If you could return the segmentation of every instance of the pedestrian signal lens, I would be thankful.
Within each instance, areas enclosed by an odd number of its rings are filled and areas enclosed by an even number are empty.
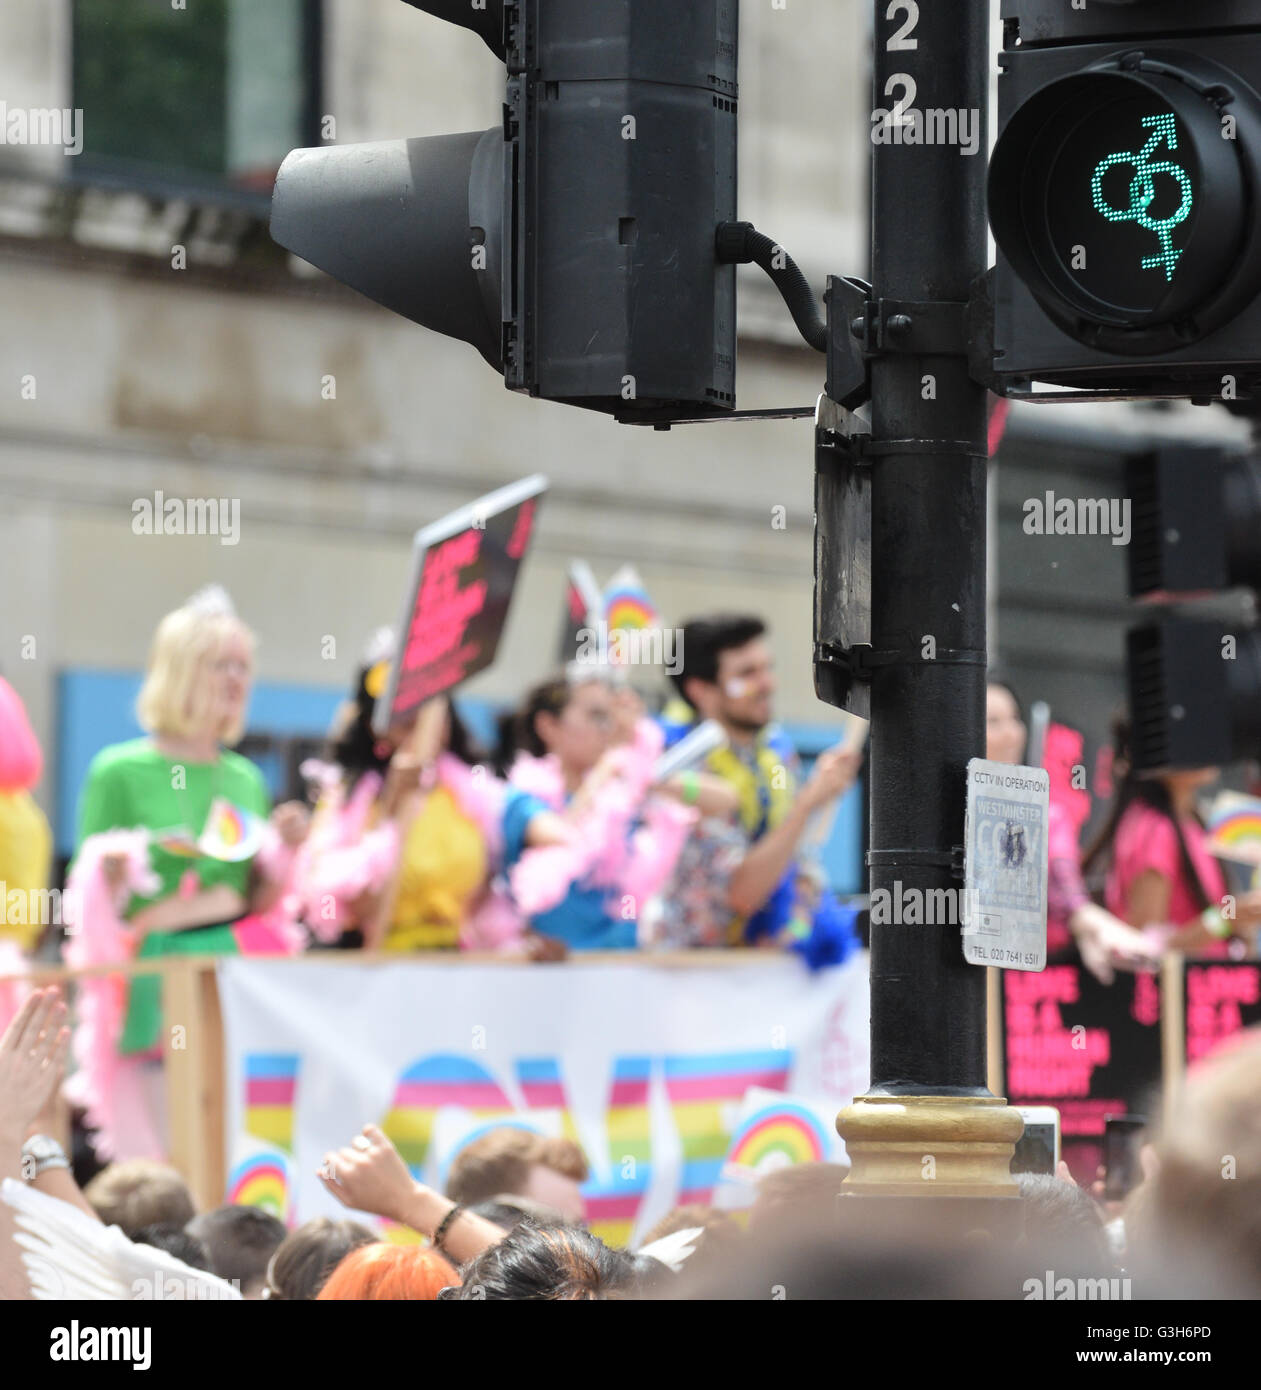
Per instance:
[[[1180,55],[1122,55],[1037,90],[1009,119],[991,161],[990,210],[995,237],[1012,267],[1052,319],[1079,341],[1119,354],[1174,352],[1239,312],[1256,293],[1261,265],[1247,245],[1252,234],[1256,149],[1247,137],[1257,98]]]
[[[1080,121],[1067,137],[1047,181],[1047,211],[1052,241],[1082,291],[1108,309],[1120,308],[1134,314],[1149,314],[1159,309],[1175,277],[1194,224],[1199,164],[1172,111],[1153,111],[1151,101],[1140,98],[1115,102],[1096,116]]]

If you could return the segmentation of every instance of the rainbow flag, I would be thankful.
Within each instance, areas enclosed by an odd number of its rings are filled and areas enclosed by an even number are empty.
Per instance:
[[[252,858],[261,848],[266,830],[266,821],[252,812],[218,796],[211,804],[204,829],[197,843],[198,851],[206,857],[228,862],[239,862]]]
[[[226,1200],[228,1204],[253,1206],[265,1211],[292,1227],[293,1214],[291,1161],[285,1154],[258,1141],[243,1137],[236,1146],[227,1182]]]
[[[1232,792],[1222,792],[1214,800],[1207,822],[1209,836],[1207,844],[1211,853],[1220,858],[1244,864],[1261,865],[1261,799]]]
[[[835,1129],[835,1116],[840,1104],[832,1101],[815,1101],[762,1088],[751,1088],[744,1097],[715,1192],[715,1205],[727,1209],[751,1206],[758,1182],[770,1172],[798,1163],[844,1162],[844,1145]]]
[[[632,565],[625,565],[613,576],[603,594],[603,616],[608,632],[652,629],[660,626],[660,613],[650,598],[638,573]]]

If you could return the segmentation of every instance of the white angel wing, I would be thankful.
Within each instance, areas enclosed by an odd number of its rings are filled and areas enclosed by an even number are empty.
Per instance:
[[[694,1227],[672,1232],[639,1249],[638,1254],[653,1257],[677,1273],[686,1261],[695,1251],[704,1231],[704,1227]]]
[[[13,1238],[22,1251],[22,1260],[33,1296],[39,1300],[239,1300],[242,1296],[232,1284],[194,1268],[158,1249],[132,1243],[117,1226],[105,1227],[72,1205],[11,1179],[3,1180],[0,1196],[14,1210],[17,1229]]]

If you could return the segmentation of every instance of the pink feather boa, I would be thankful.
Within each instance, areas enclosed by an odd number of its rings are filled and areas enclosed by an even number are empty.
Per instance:
[[[128,1004],[128,982],[122,976],[97,976],[77,982],[75,1004],[76,1023],[71,1046],[77,1067],[63,1089],[71,1103],[82,1105],[97,1153],[106,1160],[165,1157],[163,1142],[155,1130],[145,1089],[142,1058],[121,1056],[119,1050]],[[64,902],[72,916],[62,954],[67,965],[80,969],[129,961],[136,955],[137,936],[121,916],[132,895],[151,897],[162,886],[149,861],[150,830],[140,829],[108,831],[85,839],[68,877]],[[247,915],[231,925],[241,954],[295,954],[306,939],[278,906],[266,913]],[[271,874],[279,876],[292,861],[292,852],[269,826],[266,853]],[[103,858],[114,853],[124,856],[123,884],[112,892],[105,878]]]
[[[479,766],[470,767],[447,751],[438,756],[436,764],[439,780],[455,798],[463,813],[478,826],[482,833],[490,862],[497,865],[503,858],[503,818],[507,786],[487,768]]]
[[[666,885],[697,816],[694,810],[652,793],[653,774],[663,741],[662,730],[650,720],[640,720],[633,741],[616,749],[612,757],[613,771],[591,797],[580,819],[574,823],[571,843],[525,851],[510,875],[512,894],[521,913],[529,919],[560,904],[573,884],[584,880],[609,890],[610,897],[630,897],[640,906]],[[537,758],[521,753],[513,765],[509,781],[519,789],[537,797],[554,810],[563,814],[566,805],[563,772],[555,755]]]
[[[11,685],[0,676],[0,795],[29,790],[39,782],[43,768],[42,754],[20,698]],[[30,986],[20,979],[0,979],[0,1035],[30,993]],[[0,977],[24,976],[29,970],[29,963],[17,941],[0,936]]]
[[[350,905],[365,892],[380,893],[388,882],[402,851],[397,825],[389,820],[369,830],[368,822],[382,787],[382,777],[373,771],[360,778],[348,800],[340,781],[340,771],[330,764],[304,764],[304,773],[324,783],[325,792],[310,835],[298,852],[283,907],[291,921],[302,920],[321,941],[334,942],[350,923]],[[468,766],[446,751],[435,761],[438,779],[482,833],[492,864],[502,858],[502,818],[506,787],[485,768]]]
[[[0,1037],[25,1001],[32,987],[24,978],[30,971],[29,961],[16,941],[10,938],[0,937]]]
[[[363,892],[381,892],[396,862],[399,850],[397,827],[390,821],[370,832],[364,829],[382,783],[379,774],[369,772],[360,779],[348,800],[341,785],[326,780],[326,789],[307,838],[297,853],[290,889],[283,902],[290,920],[303,921],[320,941],[334,942],[350,923],[349,907]]]
[[[163,1146],[154,1129],[144,1092],[141,1065],[137,1059],[121,1057],[118,1048],[126,1015],[128,985],[120,975],[84,979],[77,984],[72,1049],[77,1068],[63,1089],[68,1100],[85,1108],[85,1118],[98,1154],[106,1161],[137,1157],[163,1158]],[[148,830],[114,830],[90,837],[83,843],[67,881],[67,894],[73,906],[73,927],[68,932],[62,955],[68,965],[79,969],[131,960],[136,950],[136,936],[120,916],[132,893],[146,896],[157,892],[161,882],[150,867]],[[115,853],[125,856],[124,883],[114,894],[105,880],[102,858]]]

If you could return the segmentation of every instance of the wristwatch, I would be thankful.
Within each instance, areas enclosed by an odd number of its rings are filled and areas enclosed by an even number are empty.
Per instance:
[[[58,1168],[70,1170],[71,1165],[58,1141],[47,1135],[37,1134],[27,1139],[22,1147],[22,1176],[28,1183],[47,1171]]]

